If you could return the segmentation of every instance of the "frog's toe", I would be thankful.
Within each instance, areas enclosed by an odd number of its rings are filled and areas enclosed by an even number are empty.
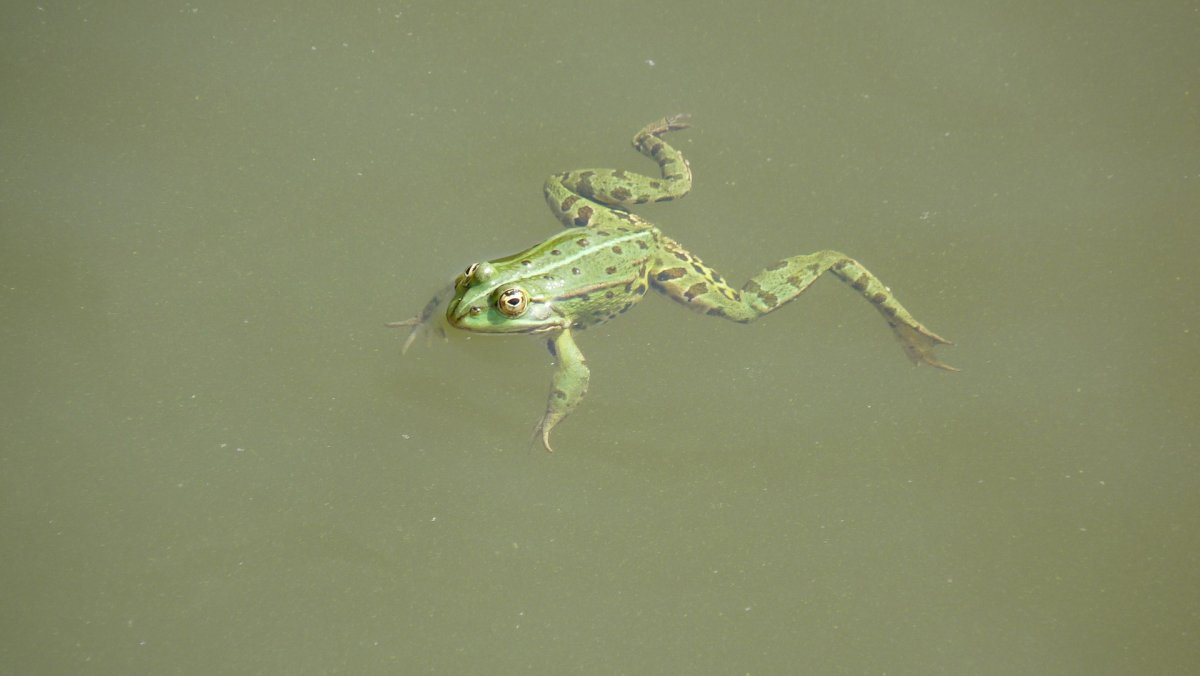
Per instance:
[[[665,117],[648,125],[639,133],[635,139],[646,135],[652,135],[657,136],[670,131],[685,129],[690,126],[687,120],[691,117],[687,114],[683,113]]]
[[[686,113],[679,113],[665,118],[662,122],[666,127],[662,131],[670,131],[688,128],[691,124],[687,121],[690,119],[690,115]]]
[[[906,354],[914,364],[923,363],[933,367],[949,371],[958,371],[959,369],[943,362],[933,354],[933,348],[939,345],[952,345],[953,343],[920,325],[914,327],[903,324],[897,324],[892,327]]]
[[[919,356],[920,362],[936,368],[952,372],[958,372],[960,369],[947,364],[939,359],[930,352],[924,352]]]
[[[420,336],[424,335],[426,340],[426,344],[430,345],[435,334],[445,339],[445,331],[439,326],[431,326],[420,317],[415,317],[399,321],[386,323],[385,326],[389,328],[410,328],[409,332],[402,346],[402,354],[405,354],[410,347]]]
[[[535,428],[531,442],[532,445],[540,441],[546,451],[552,454],[554,451],[549,442],[550,426],[547,426],[545,419],[541,419],[538,423]]]

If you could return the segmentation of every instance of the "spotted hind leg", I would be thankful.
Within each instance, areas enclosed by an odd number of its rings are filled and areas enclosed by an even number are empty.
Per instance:
[[[669,238],[661,237],[661,246],[672,256],[650,273],[653,285],[675,300],[707,314],[745,323],[772,312],[797,297],[827,270],[856,290],[883,315],[909,358],[914,362],[952,371],[957,370],[941,361],[932,353],[934,346],[951,343],[919,323],[896,299],[883,283],[858,262],[839,252],[829,250],[787,258],[769,267],[748,281],[740,291],[735,291],[713,270]]]
[[[690,168],[682,153],[661,139],[662,134],[688,127],[685,115],[675,115],[661,119],[644,127],[634,137],[632,143],[638,151],[659,163],[661,178],[655,178],[619,169],[587,169],[570,171],[550,176],[544,186],[545,199],[555,216],[567,227],[584,227],[598,224],[610,218],[634,218],[623,212],[613,213],[611,206],[624,210],[640,204],[672,200],[686,195],[691,189],[692,177]]]

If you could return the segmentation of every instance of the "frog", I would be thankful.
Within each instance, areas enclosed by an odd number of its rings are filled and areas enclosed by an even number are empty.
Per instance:
[[[445,335],[438,315],[443,303],[445,323],[454,328],[481,334],[529,334],[543,338],[556,364],[545,410],[535,427],[533,441],[551,453],[550,433],[577,408],[588,390],[591,372],[576,342],[576,333],[611,320],[639,303],[651,289],[699,313],[743,324],[759,319],[796,299],[826,272],[851,286],[882,315],[908,358],[916,365],[926,365],[946,371],[958,371],[933,354],[934,347],[953,344],[921,324],[896,299],[890,289],[860,263],[839,251],[825,250],[784,258],[762,270],[737,289],[715,270],[632,209],[636,206],[677,200],[692,191],[693,177],[689,162],[663,135],[690,127],[687,114],[666,116],[641,128],[633,137],[632,147],[659,165],[658,178],[619,169],[583,169],[551,174],[542,187],[547,205],[565,229],[538,244],[509,256],[470,264],[450,285],[434,295],[417,316],[386,325],[410,331],[401,348],[402,355],[421,336]]]

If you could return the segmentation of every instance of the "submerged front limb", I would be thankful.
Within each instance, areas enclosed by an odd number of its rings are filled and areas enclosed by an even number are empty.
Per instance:
[[[445,339],[445,332],[441,320],[441,310],[454,290],[454,285],[450,285],[438,292],[429,300],[418,315],[401,321],[391,322],[384,324],[390,328],[399,328],[412,327],[402,346],[402,354],[406,353],[409,348],[420,336],[425,335],[427,344],[431,340],[434,334]]]
[[[549,442],[551,429],[573,411],[586,393],[590,376],[590,371],[581,352],[574,341],[570,330],[564,330],[548,341],[547,345],[559,363],[553,375],[546,411],[535,429],[535,438],[540,438],[546,451],[553,452]]]

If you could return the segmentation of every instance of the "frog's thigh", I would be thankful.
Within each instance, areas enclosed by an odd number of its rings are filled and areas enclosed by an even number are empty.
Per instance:
[[[728,286],[717,272],[685,252],[678,250],[673,252],[675,259],[651,273],[650,278],[653,286],[674,300],[695,310],[711,316],[721,317],[744,323],[752,320],[760,314],[744,302],[742,294]]]
[[[566,227],[588,227],[614,218],[611,209],[573,192],[564,184],[563,179],[566,174],[550,176],[544,184],[544,195],[548,206],[558,220]]]
[[[738,291],[728,286],[719,274],[673,242],[665,242],[665,247],[675,258],[672,264],[654,272],[652,279],[661,290],[677,301],[712,316],[718,316],[741,322],[748,322],[773,311],[800,295],[822,274],[842,261],[850,261],[844,255],[834,251],[824,251],[787,258],[767,268],[751,279]]]

